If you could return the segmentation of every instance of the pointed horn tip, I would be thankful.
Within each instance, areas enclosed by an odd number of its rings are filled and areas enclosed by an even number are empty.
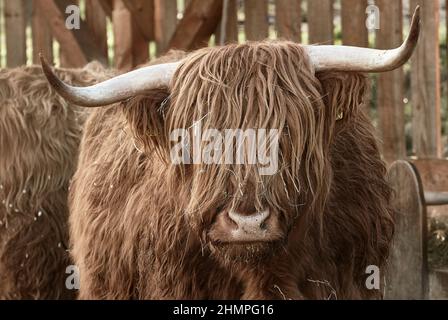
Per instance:
[[[63,92],[60,90],[64,85],[57,77],[49,64],[42,53],[39,53],[39,57],[41,64],[42,69],[47,80],[51,86],[63,96],[64,96]]]
[[[408,37],[409,40],[416,43],[418,40],[420,34],[421,22],[421,8],[418,4],[415,9],[414,14],[413,14],[411,23],[410,30]]]
[[[419,22],[421,21],[421,6],[419,5],[417,5],[415,9],[412,17],[412,21]]]

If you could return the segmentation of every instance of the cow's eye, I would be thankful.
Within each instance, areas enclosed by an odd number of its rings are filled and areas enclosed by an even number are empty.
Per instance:
[[[225,206],[226,205],[222,204],[218,206],[216,210],[217,213],[219,213],[223,211]]]

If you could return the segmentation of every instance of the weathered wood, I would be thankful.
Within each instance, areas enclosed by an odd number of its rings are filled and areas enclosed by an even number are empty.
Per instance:
[[[439,1],[434,1],[411,0],[411,13],[417,5],[421,5],[422,26],[422,30],[418,45],[411,61],[411,84],[413,115],[413,146],[415,154],[420,158],[433,157],[441,157],[442,152],[441,143],[441,125],[440,102],[440,73],[439,64],[440,60],[439,55]]]
[[[154,29],[157,46],[157,55],[161,55],[167,51],[168,45],[176,29],[177,23],[177,0],[155,0],[154,7],[155,12],[154,17]]]
[[[7,67],[15,67],[26,64],[26,9],[24,0],[17,0],[13,1],[4,1],[5,27],[6,45],[7,53]]]
[[[404,104],[403,100],[404,94],[404,89],[403,85],[404,77],[402,67],[392,72],[383,73],[378,76],[378,106],[380,134],[382,138],[382,153],[385,160],[389,163],[406,157],[406,147],[404,115]],[[376,3],[381,13],[380,28],[376,34],[376,47],[379,49],[386,49],[395,48],[401,45],[403,37],[402,34],[403,31],[402,0],[377,0]]]
[[[423,185],[425,192],[448,192],[448,160],[442,159],[418,159],[416,160],[412,160],[412,162],[419,172]],[[444,205],[442,206],[430,206],[426,209],[429,217],[448,217],[448,205]]]
[[[341,0],[341,11],[342,33],[342,40],[344,45],[348,45],[366,47],[368,46],[368,31],[366,25],[366,18],[367,20],[366,9],[368,4],[367,0]]]
[[[90,0],[85,2],[86,8],[86,22],[92,32],[98,47],[102,54],[107,57],[108,53],[107,36],[107,16],[99,0]]]
[[[427,223],[426,210],[423,195],[423,187],[417,171],[410,162],[402,161],[397,161],[390,167],[387,178],[394,191],[394,195],[392,203],[396,211],[395,223],[396,223],[394,239],[390,254],[388,267],[386,275],[386,284],[385,299],[425,299],[428,295],[427,239]]]
[[[301,42],[301,0],[276,0],[276,25],[278,37],[283,39],[290,40],[297,42]]]
[[[216,43],[220,45],[230,43],[234,43],[238,41],[238,4],[237,0],[227,0],[227,4],[226,21],[225,26],[222,26],[222,17],[219,22],[215,33],[216,39]]]
[[[2,47],[2,41],[0,41],[0,68],[4,67],[3,66]],[[4,15],[3,9],[4,11],[4,9],[2,0],[0,0],[0,17],[3,17]],[[3,31],[3,26],[0,22],[0,35],[3,34],[4,30]]]
[[[262,40],[268,37],[269,33],[268,14],[268,0],[244,0],[245,18],[245,31],[247,40]]]
[[[430,291],[429,295],[429,299],[434,300],[448,300],[448,269],[439,269],[431,270],[429,275]]]
[[[412,160],[412,162],[418,170],[425,190],[436,192],[448,192],[448,160],[442,159],[418,159],[416,160]]]
[[[144,64],[148,62],[150,57],[149,54],[149,41],[141,34],[140,30],[135,21],[133,21],[132,30],[133,43],[132,47],[133,63],[133,67],[136,67],[140,65]]]
[[[110,19],[112,16],[113,4],[113,0],[99,0],[99,4],[100,4],[103,10]]]
[[[59,43],[69,66],[74,67],[83,67],[88,61],[97,60],[104,64],[107,64],[107,59],[101,52],[97,46],[95,40],[92,36],[92,32],[85,22],[86,21],[81,20],[80,30],[70,30],[65,27],[65,8],[73,2],[69,0],[36,0],[36,3],[40,8],[50,25],[53,35]]]
[[[44,17],[42,12],[40,12],[40,8],[35,4],[36,0],[33,0],[32,17],[32,34],[33,56],[33,64],[39,64],[39,53],[42,53],[51,64],[53,61],[53,39],[50,27],[48,23]]]
[[[333,0],[322,0],[318,1],[307,1],[308,19],[308,29],[309,43],[314,44],[333,44],[334,40],[333,29],[334,29],[333,22]]]
[[[133,17],[133,21],[135,22],[137,26],[139,31],[145,40],[149,41],[154,40],[154,0],[127,0],[123,2],[127,8],[131,13]]]
[[[191,0],[186,10],[182,19],[179,23],[173,36],[169,44],[169,48],[185,50],[190,50],[205,46],[206,46],[210,37],[216,29],[219,22],[222,10],[222,0]]]
[[[114,64],[117,69],[127,71],[132,69],[134,65],[133,60],[133,35],[132,16],[130,12],[124,4],[123,0],[114,0],[113,5],[112,17],[114,38]]]
[[[424,194],[425,204],[428,206],[439,206],[448,205],[448,192],[437,192],[425,191]]]
[[[73,67],[73,66],[70,61],[70,57],[68,57],[66,56],[71,54],[70,53],[63,50],[60,44],[59,49],[59,61],[60,67],[66,68]],[[79,0],[74,0],[69,4],[71,4],[79,6]],[[61,12],[64,13],[64,12],[65,11]]]

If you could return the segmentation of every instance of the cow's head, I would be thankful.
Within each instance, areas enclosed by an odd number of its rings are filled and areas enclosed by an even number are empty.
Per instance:
[[[417,42],[419,31],[418,11],[413,20],[409,37],[400,48],[393,50],[379,50],[339,46],[303,46],[290,42],[259,42],[202,49],[190,54],[181,61],[145,67],[88,88],[70,87],[56,78],[44,61],[43,67],[52,86],[63,96],[76,104],[94,107],[132,99],[124,104],[126,114],[136,137],[146,151],[154,146],[167,165],[166,170],[170,172],[172,193],[193,229],[202,240],[210,244],[213,251],[228,257],[246,259],[253,256],[261,257],[272,251],[272,247],[284,243],[298,225],[297,221],[311,220],[318,222],[329,192],[332,176],[329,150],[334,127],[341,118],[349,118],[362,102],[365,86],[365,79],[358,72],[381,72],[396,69],[409,59]],[[247,139],[253,139],[247,144],[225,144],[228,131],[237,129]],[[229,145],[234,156],[239,146],[245,148],[242,164],[235,157],[225,161]],[[273,170],[263,170],[274,163]],[[251,151],[255,161],[250,162]],[[259,159],[263,151],[266,158]]]

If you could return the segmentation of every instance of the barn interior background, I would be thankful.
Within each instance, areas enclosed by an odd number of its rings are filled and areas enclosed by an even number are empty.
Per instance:
[[[448,1],[442,0],[77,0],[0,0],[0,68],[38,63],[38,52],[42,53],[58,67],[81,67],[91,60],[97,60],[108,66],[127,71],[172,49],[191,50],[202,46],[254,40],[283,38],[303,43],[324,44],[341,44],[377,48],[391,48],[400,45],[409,27],[410,15],[418,4],[422,6],[422,35],[418,49],[412,60],[400,70],[372,77],[370,114],[381,138],[384,158],[390,163],[398,159],[420,159],[424,187],[436,191],[448,191],[448,91],[447,20]],[[429,263],[431,268],[446,276],[441,280],[448,289],[448,206],[430,209],[429,237],[421,241],[429,244]],[[66,8],[74,4],[80,8],[80,29],[66,29]],[[379,15],[375,16],[375,7]]]

